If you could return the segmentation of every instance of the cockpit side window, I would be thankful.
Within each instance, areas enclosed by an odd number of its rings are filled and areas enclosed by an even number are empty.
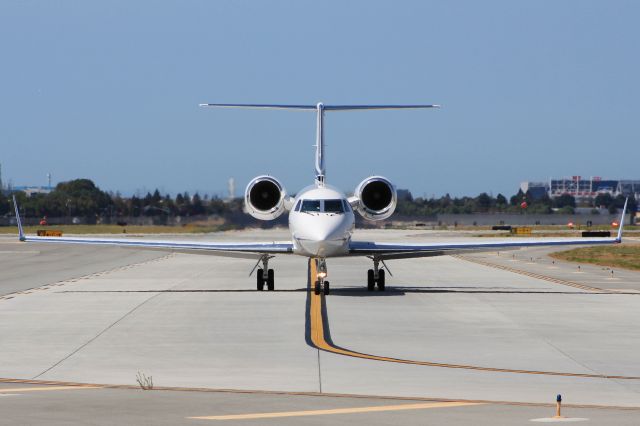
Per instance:
[[[344,206],[344,210],[345,212],[349,212],[351,211],[351,207],[348,201],[344,199],[343,198],[342,202]]]
[[[320,212],[321,210],[321,205],[320,200],[302,200],[302,205],[300,211],[303,212]]]
[[[344,213],[342,201],[341,199],[332,199],[330,200],[324,200],[324,212],[327,213]]]
[[[298,201],[294,209],[295,212],[300,211],[301,203],[302,205],[302,200],[298,200]]]

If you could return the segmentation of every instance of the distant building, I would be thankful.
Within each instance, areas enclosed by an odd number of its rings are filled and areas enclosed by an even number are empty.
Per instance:
[[[552,198],[555,198],[565,194],[571,195],[577,199],[591,199],[596,197],[597,195],[607,193],[614,197],[619,195],[628,196],[634,195],[636,199],[640,199],[640,180],[621,180],[603,179],[600,177],[582,178],[581,176],[573,176],[570,178],[552,178],[547,182],[522,182],[520,186],[521,190],[525,193],[529,192],[530,196],[534,199],[541,199],[545,194]]]
[[[25,192],[27,196],[31,196],[35,194],[46,194],[50,193],[52,189],[50,187],[38,186],[16,186],[12,188],[12,190]]]
[[[413,197],[411,193],[408,189],[397,189],[397,199],[403,201],[409,201],[409,202],[413,201]]]
[[[548,194],[549,190],[549,184],[544,182],[522,182],[520,188],[524,194],[529,193],[530,197],[535,200],[541,199],[545,194]]]

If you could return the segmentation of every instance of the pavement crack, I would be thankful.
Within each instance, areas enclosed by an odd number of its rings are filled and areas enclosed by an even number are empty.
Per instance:
[[[89,345],[130,315],[144,305],[164,293],[157,293],[141,302],[105,328],[92,338],[74,350],[54,364],[49,367],[32,378],[32,380],[40,377],[58,366]],[[171,290],[189,280],[190,280],[209,271],[207,269],[194,274],[181,280],[168,289]]]
[[[150,263],[164,260],[172,257],[175,253],[170,253],[163,256],[154,257],[154,258],[128,264],[97,272],[95,272],[50,283],[21,290],[5,294],[0,296],[0,300],[10,299],[18,295],[29,294],[38,291],[48,290],[53,287],[66,285],[66,284],[79,282],[87,279],[100,277],[111,273],[129,269],[135,267],[144,265]],[[69,270],[73,270],[73,268],[68,268]]]
[[[596,370],[581,362],[571,355],[552,343],[550,341],[546,339],[542,339],[546,344],[550,346],[558,352],[572,361],[577,364],[589,371],[597,375],[600,375],[604,377],[605,375],[599,371]]]

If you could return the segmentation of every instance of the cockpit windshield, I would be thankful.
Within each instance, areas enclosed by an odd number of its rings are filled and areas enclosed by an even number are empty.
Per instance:
[[[302,204],[300,211],[303,212],[320,212],[321,210],[321,204],[320,200],[304,200],[303,199]]]
[[[342,213],[344,212],[343,207],[342,200],[338,199],[334,199],[330,200],[324,200],[324,209],[323,211],[327,213]]]
[[[344,213],[345,209],[344,208],[343,200],[339,199],[331,199],[329,200],[301,200],[301,204],[297,205],[296,211],[311,213],[311,212],[322,213]]]

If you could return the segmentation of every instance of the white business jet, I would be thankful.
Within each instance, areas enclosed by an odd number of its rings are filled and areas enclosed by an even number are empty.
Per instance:
[[[317,277],[313,287],[315,293],[329,294],[330,289],[327,277],[327,257],[365,256],[373,260],[373,268],[368,270],[367,289],[372,292],[377,287],[379,291],[385,291],[385,260],[458,254],[476,251],[488,251],[529,246],[612,244],[621,242],[626,202],[616,238],[605,238],[520,239],[508,241],[432,243],[381,243],[351,240],[355,221],[354,210],[368,220],[383,220],[391,216],[397,204],[396,188],[389,180],[381,176],[369,176],[358,185],[353,196],[348,197],[341,191],[326,183],[324,149],[324,112],[362,110],[436,108],[438,105],[324,105],[320,103],[315,105],[227,104],[200,104],[205,107],[306,110],[315,112],[317,116],[317,126],[315,163],[316,175],[314,184],[299,191],[295,197],[289,197],[284,187],[277,178],[266,175],[258,176],[248,183],[245,193],[245,206],[249,214],[260,220],[273,220],[288,211],[291,240],[282,242],[245,242],[231,243],[93,238],[47,237],[28,236],[24,234],[17,205],[14,201],[20,240],[30,242],[103,245],[134,247],[142,249],[164,250],[173,252],[205,254],[256,259],[254,270],[261,264],[257,272],[257,290],[274,290],[274,270],[269,268],[269,261],[276,255],[292,254],[317,259]]]

